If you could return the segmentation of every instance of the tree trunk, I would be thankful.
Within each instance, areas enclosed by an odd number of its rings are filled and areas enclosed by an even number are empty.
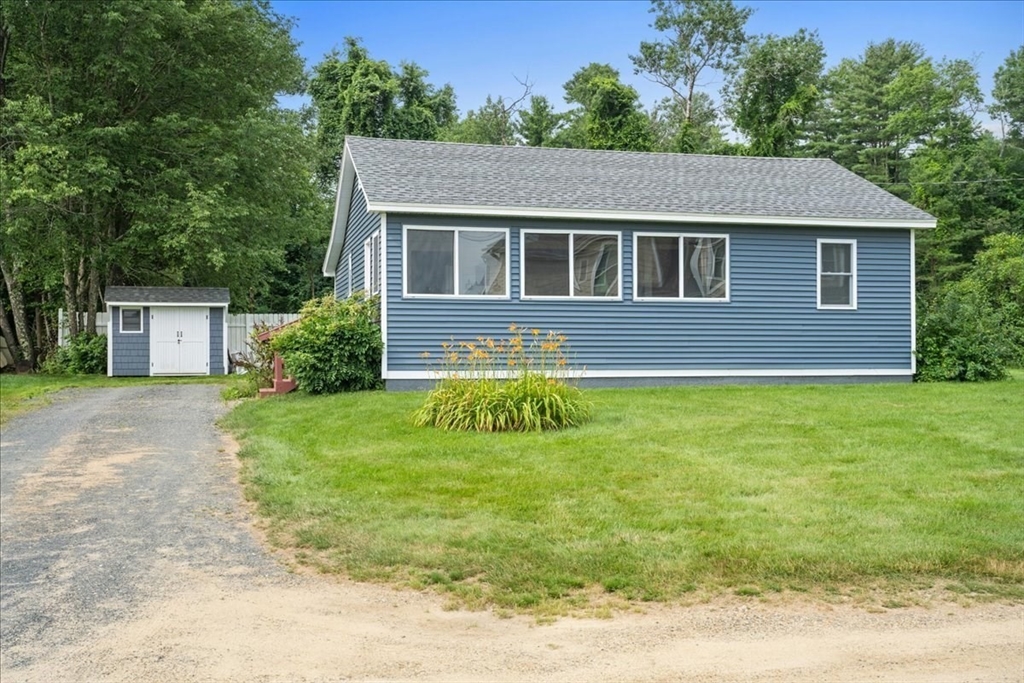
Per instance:
[[[89,268],[89,273],[86,328],[89,334],[95,334],[97,319],[97,306],[99,299],[99,274],[96,265],[94,256]]]
[[[20,348],[17,343],[15,334],[7,315],[6,307],[0,302],[0,331],[11,355],[12,361],[16,362],[21,359]]]
[[[63,284],[64,294],[64,302],[65,314],[68,326],[68,336],[71,337],[75,336],[79,333],[78,314],[75,291],[76,284],[70,260],[65,256]]]
[[[6,258],[0,257],[0,267],[7,290],[14,320],[15,333],[22,357],[34,368],[35,362],[35,352],[25,310],[23,294],[20,281],[20,267],[16,261],[8,262]]]

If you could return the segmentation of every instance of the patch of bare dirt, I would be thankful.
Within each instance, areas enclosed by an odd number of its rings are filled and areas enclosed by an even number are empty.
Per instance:
[[[25,682],[65,680],[143,681],[337,681],[341,680],[540,681],[1024,681],[1024,606],[993,604],[970,607],[912,608],[873,613],[852,607],[817,604],[768,605],[738,602],[680,607],[654,607],[642,613],[619,614],[612,619],[564,619],[546,626],[524,617],[500,618],[488,612],[445,611],[436,595],[300,576],[285,586],[275,582],[238,592],[228,577],[215,578],[196,572],[186,577],[194,589],[150,605],[143,616],[130,623],[113,625],[87,646],[63,654],[61,669],[20,670],[17,679]]]

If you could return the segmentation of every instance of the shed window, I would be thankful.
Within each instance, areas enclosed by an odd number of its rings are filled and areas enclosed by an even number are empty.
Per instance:
[[[619,264],[620,260],[620,237],[619,233],[547,232],[523,231],[523,297],[536,297],[618,298],[620,294]]]
[[[856,240],[832,240],[818,239],[818,309],[855,309],[857,305],[856,288]]]
[[[507,297],[509,289],[508,276],[508,231],[472,228],[417,228],[406,228],[405,239],[405,295],[418,296]]]
[[[120,329],[121,333],[140,333],[143,331],[142,326],[142,308],[130,308],[122,307],[120,310]]]
[[[721,235],[689,235],[637,234],[635,246],[635,298],[639,300],[652,299],[665,299],[707,301],[727,301],[729,297],[729,237]]]

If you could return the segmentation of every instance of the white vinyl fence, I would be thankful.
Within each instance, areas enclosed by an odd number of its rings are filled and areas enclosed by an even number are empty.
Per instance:
[[[231,314],[227,315],[228,335],[228,351],[233,354],[247,350],[247,341],[252,330],[258,325],[262,324],[273,327],[297,320],[300,316],[296,313],[256,313],[252,314]],[[68,322],[62,309],[59,313],[58,342],[63,347],[68,336]],[[106,334],[109,317],[109,313],[98,313],[95,332],[99,334]]]

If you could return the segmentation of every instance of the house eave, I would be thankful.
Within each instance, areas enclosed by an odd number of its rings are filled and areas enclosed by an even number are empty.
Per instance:
[[[757,216],[745,215],[626,211],[525,207],[396,203],[367,202],[367,211],[409,214],[497,217],[538,218],[673,223],[693,223],[727,225],[777,225],[831,227],[928,229],[936,227],[936,219],[879,219],[833,218],[806,216]]]
[[[355,189],[357,174],[347,140],[344,146],[341,168],[336,195],[335,208],[330,237],[322,271],[324,276],[333,278],[343,248],[347,227],[347,221],[353,193]]]

